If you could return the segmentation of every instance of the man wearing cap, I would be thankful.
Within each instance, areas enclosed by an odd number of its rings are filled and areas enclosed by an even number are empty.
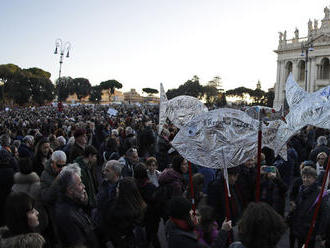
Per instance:
[[[69,160],[70,162],[74,161],[77,157],[82,156],[84,155],[85,147],[87,143],[87,138],[85,129],[81,128],[77,128],[74,133],[74,137],[75,141],[71,148],[69,155]]]

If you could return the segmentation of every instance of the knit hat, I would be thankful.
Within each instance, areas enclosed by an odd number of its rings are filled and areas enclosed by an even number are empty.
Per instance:
[[[192,205],[190,201],[185,198],[181,196],[179,197],[175,197],[170,200],[169,205],[169,213],[170,217],[172,217],[176,219],[186,220],[189,216],[190,210],[192,209]]]
[[[82,135],[86,134],[86,133],[85,129],[81,128],[77,128],[79,129],[76,129],[74,133],[74,137],[76,138]]]

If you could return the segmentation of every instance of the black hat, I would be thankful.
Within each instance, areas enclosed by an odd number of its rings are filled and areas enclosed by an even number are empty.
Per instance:
[[[169,205],[169,213],[170,217],[172,217],[176,219],[180,219],[183,220],[187,219],[192,208],[192,205],[190,201],[185,198],[180,196],[181,197],[175,197],[170,200]]]

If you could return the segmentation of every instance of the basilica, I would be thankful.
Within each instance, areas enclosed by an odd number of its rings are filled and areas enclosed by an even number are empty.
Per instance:
[[[324,17],[319,25],[318,19],[313,21],[309,20],[308,25],[308,32],[307,37],[299,37],[299,30],[296,28],[292,39],[287,39],[287,31],[279,32],[279,42],[277,50],[273,51],[278,54],[277,63],[277,71],[275,87],[275,91],[274,108],[279,108],[286,105],[285,96],[285,86],[287,78],[290,72],[292,72],[295,79],[300,86],[308,92],[313,92],[330,84],[330,65],[329,61],[330,57],[330,11],[328,7],[324,7]]]

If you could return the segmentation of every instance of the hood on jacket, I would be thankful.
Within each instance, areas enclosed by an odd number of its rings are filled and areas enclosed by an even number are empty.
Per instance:
[[[44,247],[45,241],[45,240],[40,234],[36,233],[30,233],[13,236],[11,236],[4,238],[10,231],[7,227],[1,227],[0,230],[0,247],[3,248],[10,248],[15,247],[26,248],[31,247],[40,248]]]
[[[159,182],[159,184],[167,184],[176,181],[183,181],[183,175],[171,168],[167,168],[161,173],[158,180]]]
[[[29,174],[23,174],[19,172],[16,172],[14,176],[14,183],[17,184],[31,184],[35,183],[40,182],[40,179],[38,175],[34,172],[33,172]]]

